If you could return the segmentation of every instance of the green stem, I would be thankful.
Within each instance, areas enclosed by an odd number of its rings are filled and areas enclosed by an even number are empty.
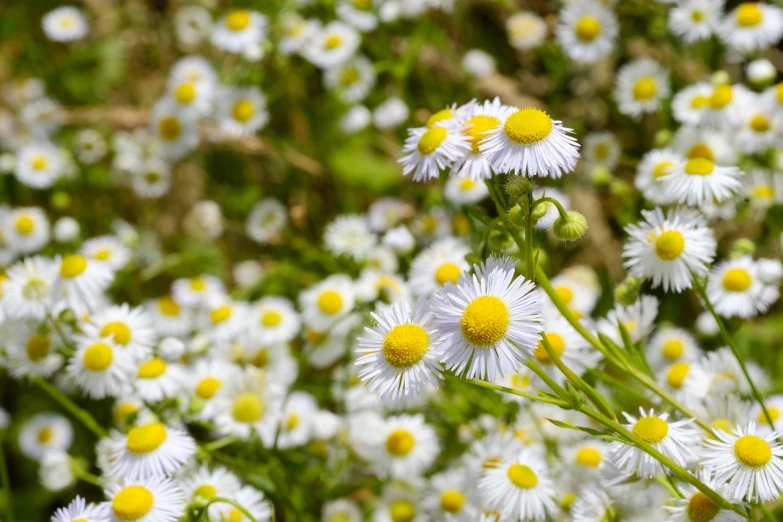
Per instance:
[[[527,206],[525,216],[525,224],[526,228],[525,233],[525,254],[526,258],[525,267],[527,278],[532,281],[534,278],[534,274],[535,268],[533,258],[533,220],[532,216],[533,212],[533,199],[532,192],[528,192],[527,197]]]
[[[778,520],[765,504],[760,502],[757,506],[764,516],[764,520],[765,519],[771,522],[775,522]]]
[[[535,401],[558,406],[562,408],[564,407],[568,408],[569,406],[566,402],[551,398],[524,392],[485,381],[473,380],[465,380],[465,382],[501,393],[505,393],[522,397]]]
[[[566,211],[560,202],[554,198],[545,196],[535,201],[532,208],[534,208],[540,203],[548,202],[551,203],[556,207],[561,218],[565,221],[569,219]]]
[[[85,470],[75,467],[74,472],[75,477],[81,481],[86,482],[95,486],[102,489],[104,487],[99,477]]]
[[[740,366],[743,373],[750,387],[753,397],[759,404],[771,429],[775,429],[774,421],[766,407],[763,397],[755,385],[748,371],[745,363],[740,353],[737,345],[733,337],[729,332],[722,317],[718,315],[713,305],[709,300],[705,289],[706,283],[706,279],[702,285],[699,281],[694,281],[694,287],[717,324],[719,329],[720,335],[723,340],[729,347]]]
[[[211,504],[218,503],[225,503],[231,505],[239,511],[245,516],[253,522],[257,522],[257,519],[245,508],[239,504],[235,501],[227,498],[219,497],[213,497],[205,507],[205,512]]]
[[[30,379],[44,390],[47,394],[57,402],[76,418],[95,435],[100,438],[106,437],[108,434],[104,428],[94,419],[91,414],[77,405],[59,389],[39,376],[34,376]]]
[[[2,487],[4,499],[4,510],[8,522],[15,522],[12,501],[11,483],[3,446],[5,432],[0,432],[0,483]]]
[[[231,435],[224,437],[203,445],[201,447],[204,451],[211,452],[217,450],[234,443],[240,439],[238,437]]]

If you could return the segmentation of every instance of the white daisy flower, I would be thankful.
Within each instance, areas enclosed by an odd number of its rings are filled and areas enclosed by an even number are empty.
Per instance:
[[[320,21],[313,19],[305,19],[296,13],[286,13],[281,16],[282,37],[279,43],[279,49],[282,54],[289,55],[296,53],[303,49],[304,47],[320,29]]]
[[[127,522],[131,521],[146,522],[176,522],[183,515],[185,508],[184,496],[176,483],[163,476],[154,476],[136,481],[123,479],[105,492],[108,501],[101,503],[99,507],[101,511],[101,520],[108,522]]]
[[[126,391],[135,371],[135,367],[131,353],[121,348],[109,338],[96,339],[82,338],[78,341],[76,351],[69,361],[66,370],[69,378],[81,388],[89,397],[98,399],[110,396],[118,396]]]
[[[186,334],[191,329],[190,318],[190,313],[188,309],[182,306],[170,296],[164,296],[149,302],[146,307],[152,316],[157,329],[161,335],[167,335],[178,336]]]
[[[743,53],[750,53],[757,50],[762,50],[777,43],[783,35],[783,11],[778,7],[762,2],[742,2],[724,18],[720,35],[728,46]]]
[[[652,211],[642,211],[644,223],[627,226],[626,231],[630,237],[623,250],[624,264],[632,277],[650,278],[654,287],[662,286],[665,291],[679,292],[691,287],[693,274],[700,276],[707,274],[707,266],[715,256],[716,244],[712,231],[695,212],[686,210],[674,211],[666,215],[659,207]]]
[[[150,127],[150,132],[158,141],[160,154],[165,158],[171,160],[178,160],[197,147],[199,140],[197,129],[197,122],[193,116],[181,111],[178,106],[169,100],[164,99],[154,106]]]
[[[140,162],[136,170],[131,173],[131,186],[136,194],[141,198],[150,199],[156,199],[162,197],[169,191],[172,181],[171,168],[167,162],[157,157],[152,157]]]
[[[64,174],[65,166],[61,151],[51,143],[45,142],[28,144],[18,151],[16,157],[15,176],[21,183],[34,188],[47,188],[53,185],[58,178]]]
[[[299,370],[297,362],[292,355],[288,344],[280,343],[266,346],[254,341],[247,336],[242,338],[237,342],[233,343],[232,348],[242,346],[241,360],[245,361],[254,367],[264,372],[268,381],[288,387],[296,380]]]
[[[474,180],[470,178],[462,178],[450,177],[447,181],[444,187],[444,197],[451,203],[457,205],[468,205],[477,203],[485,198],[490,194],[487,186],[483,179]]]
[[[709,39],[711,35],[717,33],[722,19],[723,0],[683,0],[673,7],[669,14],[669,28],[687,44]]]
[[[776,119],[772,118],[766,111],[754,106],[748,106],[740,124],[739,131],[734,134],[734,138],[738,149],[742,152],[746,154],[762,153],[776,146],[779,142],[781,138],[781,131],[780,122]]]
[[[410,292],[408,286],[403,278],[393,271],[386,271],[369,268],[362,271],[356,285],[356,291],[357,299],[367,302],[381,299],[381,303],[376,303],[379,305],[387,303],[394,303],[402,301],[407,302],[410,300]]]
[[[266,98],[261,90],[256,87],[246,87],[242,88],[224,88],[217,105],[217,119],[221,130],[233,136],[251,135],[265,127],[269,120]]]
[[[706,371],[698,362],[687,362],[682,361],[674,363],[660,371],[656,377],[658,381],[663,384],[663,388],[667,390],[680,401],[686,404],[692,404],[706,397],[710,388],[713,376]]]
[[[42,320],[51,311],[53,304],[53,287],[57,274],[57,269],[51,259],[35,256],[18,262],[7,269],[0,296],[0,304],[6,317],[14,318]]]
[[[324,234],[324,243],[326,247],[333,255],[338,256],[344,255],[352,258],[357,261],[363,260],[377,244],[377,237],[370,231],[367,219],[364,215],[350,215],[346,214],[337,217],[327,225]]]
[[[254,304],[248,315],[250,323],[250,328],[258,342],[267,345],[290,341],[299,333],[301,326],[301,320],[289,299],[281,297],[270,296],[263,298]]]
[[[341,21],[332,21],[318,31],[306,46],[302,49],[302,53],[305,58],[318,67],[325,69],[333,67],[350,59],[356,52],[360,43],[360,34],[354,29]]]
[[[349,314],[328,327],[320,330],[311,328],[305,328],[305,349],[307,353],[307,363],[316,368],[325,368],[333,364],[355,348],[356,336],[360,331],[361,318],[355,314]]]
[[[584,0],[586,1],[571,2],[561,9],[559,15],[560,21],[556,29],[556,36],[561,47],[570,59],[579,63],[592,64],[611,53],[614,48],[619,29],[616,17],[610,8],[595,0]]]
[[[58,508],[52,517],[50,522],[76,522],[80,521],[91,522],[97,522],[100,513],[97,505],[87,503],[85,499],[77,495],[72,502],[65,507]]]
[[[592,483],[585,486],[580,490],[576,499],[570,507],[571,520],[574,522],[599,522],[609,517],[614,516],[613,503],[604,488],[598,484]]]
[[[300,293],[299,302],[305,324],[312,328],[322,330],[327,328],[338,320],[351,312],[355,303],[355,287],[349,276],[339,274],[334,274]]]
[[[69,42],[83,39],[87,35],[89,28],[88,23],[82,12],[78,9],[72,6],[62,6],[47,12],[42,19],[42,28],[47,38],[53,41],[62,42]]]
[[[285,402],[281,415],[277,446],[281,448],[290,448],[304,445],[312,439],[315,414],[318,409],[314,396],[304,392],[296,391],[290,394]]]
[[[447,283],[457,283],[460,276],[471,267],[464,258],[471,251],[462,241],[449,237],[436,242],[418,254],[411,264],[409,275],[409,283],[412,291],[416,296],[428,297],[436,292]]]
[[[111,453],[112,465],[112,474],[125,480],[141,480],[161,475],[169,476],[181,468],[195,453],[196,445],[193,439],[183,430],[166,426],[158,421],[133,427],[127,435],[113,444]]]
[[[759,102],[766,111],[774,116],[776,120],[780,121],[783,117],[783,81],[766,89],[759,97]]]
[[[727,135],[722,132],[688,125],[684,125],[677,130],[672,140],[672,148],[687,160],[702,158],[720,165],[734,166],[737,162],[737,152],[734,145]]]
[[[249,486],[242,486],[239,490],[234,493],[230,498],[245,509],[259,522],[267,522],[271,519],[272,511],[269,502],[264,499],[263,493]],[[243,522],[250,522],[250,519],[247,517],[232,504],[222,503],[217,505],[220,520]]]
[[[105,290],[109,287],[113,280],[113,273],[110,268],[100,261],[90,260],[79,254],[71,254],[60,258],[59,256],[54,260],[59,268],[59,275],[54,286],[55,297],[64,299],[69,307],[76,309],[83,307],[90,307],[96,304]]]
[[[638,165],[635,180],[636,187],[641,191],[644,198],[657,205],[664,205],[670,203],[671,199],[667,194],[666,186],[663,180],[667,175],[671,174],[675,166],[681,163],[683,160],[682,156],[670,149],[654,149],[645,154]]]
[[[480,149],[480,144],[488,132],[500,126],[501,120],[505,115],[507,107],[502,104],[497,97],[491,101],[487,100],[480,104],[472,104],[460,117],[462,124],[461,133],[469,139],[470,150],[455,161],[451,169],[452,177],[468,178],[474,181],[488,179],[494,174],[487,158]]]
[[[358,103],[366,97],[375,85],[376,77],[373,63],[366,57],[360,55],[326,70],[324,74],[324,83],[328,89],[336,91],[342,101],[347,104]]]
[[[234,379],[238,377],[238,368],[224,361],[213,359],[199,359],[188,371],[189,377],[184,384],[188,389],[189,397],[202,403],[200,414],[204,418],[209,418],[212,412],[212,399]]]
[[[719,429],[727,432],[739,425],[746,425],[750,418],[749,412],[751,408],[751,404],[732,394],[726,395],[711,395],[694,405],[694,412],[698,417],[711,425],[713,429]]]
[[[475,78],[487,78],[496,72],[497,68],[495,58],[490,54],[480,49],[469,49],[463,56],[461,63],[466,72]]]
[[[352,500],[343,498],[324,503],[321,512],[321,518],[322,522],[362,522],[363,518],[362,511],[358,504]]]
[[[245,438],[253,433],[257,434],[265,447],[272,447],[281,418],[282,398],[280,392],[277,388],[264,383],[253,375],[247,374],[241,378],[233,381],[227,389],[214,398],[214,421],[217,432],[223,435],[234,435]]]
[[[563,449],[563,455],[562,464],[570,476],[569,481],[576,489],[583,484],[600,479],[600,474],[607,457],[607,445],[605,442],[592,438],[570,444]]]
[[[614,96],[618,104],[619,112],[637,118],[646,113],[653,113],[658,110],[662,101],[670,96],[670,84],[668,71],[656,61],[648,58],[640,58],[621,67],[617,74],[616,86]]]
[[[337,4],[335,11],[340,18],[358,30],[364,32],[369,32],[375,30],[378,25],[378,17],[376,13],[377,7],[383,3],[383,0],[340,0]]]
[[[772,432],[763,437],[757,434],[756,425],[752,422],[745,426],[740,426],[728,432],[721,430],[715,430],[716,439],[705,439],[705,446],[702,452],[702,464],[705,470],[713,475],[716,483],[725,484],[725,495],[732,501],[766,502],[778,499],[783,493],[783,449],[776,440],[782,436],[777,432]]]
[[[544,521],[549,513],[554,513],[557,509],[555,502],[555,486],[547,471],[545,462],[537,455],[530,450],[523,450],[519,455],[510,461],[501,463],[496,467],[487,470],[485,475],[480,479],[478,485],[479,493],[489,509],[499,512],[510,520]]]
[[[183,387],[185,379],[185,372],[182,366],[174,363],[169,363],[158,357],[154,357],[141,362],[138,368],[134,382],[135,390],[139,397],[148,402],[156,402],[177,396]]]
[[[411,204],[401,199],[393,197],[382,197],[371,203],[368,209],[367,217],[370,228],[373,232],[379,233],[393,228],[402,224],[403,221],[414,215],[414,209]]]
[[[680,362],[689,362],[695,360],[700,356],[701,352],[693,335],[685,329],[672,327],[664,327],[657,330],[651,337],[646,346],[646,352],[647,360],[654,369],[660,369],[668,365]]]
[[[178,108],[180,112],[198,117],[207,115],[212,111],[215,94],[215,84],[210,81],[206,81],[198,79],[193,80],[183,77],[183,75],[177,75],[169,79],[167,90],[167,98]]]
[[[172,284],[172,296],[177,304],[190,308],[194,308],[207,305],[216,301],[224,300],[226,293],[225,287],[221,280],[213,275],[202,274],[194,277],[177,279]]]
[[[701,82],[688,86],[678,91],[674,96],[672,102],[672,110],[674,117],[678,122],[689,125],[697,125],[701,123],[703,116],[703,112],[709,104],[713,91],[713,86],[705,82]],[[706,0],[694,0],[701,2]],[[710,4],[710,0],[705,1]]]
[[[18,379],[27,375],[49,377],[62,367],[64,359],[56,350],[56,345],[51,333],[39,333],[31,323],[9,322],[11,329],[5,343],[6,356],[5,364],[8,368],[11,375]]]
[[[123,348],[137,361],[149,357],[157,338],[150,315],[142,308],[131,308],[126,302],[121,305],[108,307],[91,316],[88,322],[81,326],[85,334],[94,338],[109,338],[117,345]]]
[[[410,110],[405,102],[401,99],[397,97],[391,97],[376,107],[372,114],[372,121],[374,126],[380,130],[386,130],[396,128],[407,120],[410,114]]]
[[[103,262],[114,271],[122,270],[129,262],[131,255],[130,251],[117,237],[110,235],[105,235],[86,240],[79,251],[87,258]]]
[[[37,251],[44,247],[50,240],[50,227],[48,219],[42,210],[36,207],[23,207],[11,210],[2,218],[2,238],[10,250],[20,253],[29,253]]]
[[[361,367],[358,374],[371,391],[375,391],[382,399],[388,397],[396,398],[403,395],[418,395],[422,388],[428,384],[437,387],[441,371],[440,361],[444,350],[442,345],[444,338],[432,324],[432,316],[425,303],[421,302],[414,309],[406,302],[398,302],[379,314],[371,314],[377,323],[373,328],[365,328],[367,336],[358,338],[358,344],[356,365]]]
[[[766,312],[769,307],[778,300],[780,293],[777,285],[769,285],[764,283],[759,276],[757,266],[751,256],[744,256],[739,258],[726,260],[716,265],[711,271],[707,285],[707,295],[717,313],[725,317],[738,317],[747,318]]]
[[[783,395],[778,394],[764,398],[764,409],[755,401],[750,408],[749,416],[757,425],[757,432],[764,435],[777,429],[779,425],[783,425],[783,421],[779,420],[783,411]],[[772,421],[772,425],[770,425],[767,415],[768,413]],[[764,411],[766,408],[766,414]]]
[[[194,46],[199,44],[207,38],[211,32],[213,24],[213,20],[209,11],[205,8],[199,5],[185,5],[178,9],[174,15],[174,22],[177,38],[184,44],[190,46]]]
[[[73,440],[73,429],[71,423],[63,416],[53,413],[39,413],[32,416],[24,423],[20,429],[18,438],[19,448],[24,455],[32,460],[39,461],[46,453],[67,451]]]
[[[218,466],[211,470],[206,466],[202,466],[195,470],[177,474],[177,480],[187,503],[193,503],[200,499],[209,501],[217,497],[230,498],[241,488],[241,482],[234,474],[225,468]],[[219,519],[220,515],[218,504],[211,504],[208,509],[209,516],[214,519]]]
[[[252,47],[261,45],[267,39],[268,21],[265,16],[255,11],[246,9],[233,9],[220,18],[213,28],[211,41],[214,46],[231,53],[242,54]]]
[[[642,295],[635,303],[629,306],[620,306],[610,311],[605,318],[598,321],[596,325],[597,331],[606,336],[619,345],[623,345],[623,339],[618,326],[621,322],[628,332],[633,342],[637,342],[647,336],[651,331],[658,312],[659,302],[654,296]]]
[[[378,475],[398,479],[405,479],[421,476],[434,461],[438,454],[440,447],[438,439],[434,429],[426,423],[423,415],[402,415],[389,417],[383,420],[383,424],[379,428],[380,437],[372,449],[372,458],[370,463]]]
[[[563,127],[561,122],[553,119],[545,112],[536,108],[508,108],[499,126],[486,133],[480,144],[480,151],[485,154],[493,170],[500,173],[512,172],[517,175],[549,177],[557,178],[573,170],[579,158],[579,145],[575,139],[569,135],[571,129]]]
[[[710,393],[715,395],[722,396],[738,393],[744,395],[750,395],[751,389],[742,369],[736,358],[727,346],[711,352],[705,353],[700,363],[706,370],[714,376],[711,384]],[[746,361],[746,367],[757,389],[762,390],[768,389],[770,384],[769,377],[760,367],[751,361]]]
[[[391,482],[385,486],[379,499],[374,508],[374,513],[372,517],[372,522],[394,522],[399,521],[422,522],[427,522],[430,520],[425,512],[419,504],[419,482],[411,483],[410,477],[406,482]]]
[[[468,138],[461,133],[458,127],[446,121],[429,128],[425,127],[409,129],[409,135],[403,148],[403,157],[398,160],[403,168],[403,175],[413,174],[413,181],[425,181],[439,177],[441,171],[452,167],[456,161],[468,154],[470,150]]]
[[[432,517],[437,520],[448,520],[452,522],[475,522],[478,515],[478,510],[474,503],[475,492],[465,470],[460,468],[451,468],[432,476],[429,482],[429,486],[422,501],[422,507],[429,512]]]
[[[275,199],[271,198],[265,198],[254,205],[249,214],[246,223],[246,233],[250,238],[259,243],[265,243],[280,233],[287,223],[288,219],[288,215],[287,208],[281,203]]]
[[[533,49],[544,43],[548,32],[546,23],[543,19],[534,13],[529,11],[523,11],[511,15],[506,21],[505,27],[510,45],[516,49],[522,50]]]
[[[485,270],[476,266],[477,275],[462,277],[457,284],[446,286],[433,305],[436,325],[443,334],[451,337],[443,361],[446,367],[467,378],[477,378],[493,381],[509,373],[519,370],[538,343],[538,336],[542,329],[542,304],[540,294],[536,292],[534,284],[521,276],[517,277],[513,269],[496,259],[497,264]]]
[[[365,129],[370,123],[372,121],[373,115],[369,109],[363,105],[355,105],[349,109],[339,121],[338,128],[345,134],[355,134]]]
[[[188,56],[182,58],[173,64],[169,71],[169,82],[172,84],[191,83],[208,92],[213,92],[218,82],[217,74],[213,65],[206,59],[200,56]]]
[[[783,178],[779,175],[763,169],[755,169],[747,173],[744,179],[745,185],[745,193],[750,203],[751,208],[758,210],[765,210],[777,203],[783,202]]]
[[[583,158],[585,166],[588,170],[598,166],[603,166],[612,171],[618,164],[622,151],[621,147],[615,135],[610,132],[594,132],[585,136],[583,143]]]
[[[744,115],[749,104],[753,102],[755,95],[743,86],[739,85],[722,84],[713,87],[709,102],[701,112],[702,116],[701,123],[712,128],[725,129],[730,129],[738,125]]]
[[[690,419],[672,422],[668,421],[669,413],[663,413],[657,416],[652,408],[648,413],[642,407],[638,418],[623,412],[627,422],[625,426],[637,436],[680,466],[685,467],[694,457],[691,450],[700,442],[701,436],[700,431],[690,425],[695,419]],[[669,470],[658,461],[637,447],[621,442],[616,441],[609,444],[608,457],[614,467],[627,476],[634,476],[644,479],[653,478],[662,474],[668,474]]]
[[[670,500],[664,507],[668,517],[665,522],[691,522],[701,520],[708,520],[712,522],[744,522],[746,518],[733,511],[722,508],[707,496],[692,485],[683,485],[684,491],[684,498],[677,497]],[[720,495],[724,495],[725,484],[714,481],[710,473],[702,471],[698,475],[699,481]]]
[[[568,307],[570,311],[578,317],[586,317],[592,312],[599,298],[600,288],[595,281],[588,281],[573,276],[573,271],[563,271],[551,280],[552,287],[560,300]],[[548,298],[544,300],[545,308],[545,317],[560,316],[560,312],[556,309]]]

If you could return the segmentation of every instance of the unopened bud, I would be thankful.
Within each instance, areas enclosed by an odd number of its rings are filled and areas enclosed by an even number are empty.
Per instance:
[[[564,220],[560,215],[553,224],[552,231],[555,237],[563,241],[574,241],[581,238],[585,233],[588,227],[586,218],[581,214],[575,211],[566,211],[567,219]]]
[[[600,187],[606,186],[610,183],[612,179],[612,175],[608,168],[604,165],[600,165],[593,168],[590,174],[591,178],[594,185]]]
[[[510,195],[516,198],[527,194],[533,191],[534,187],[532,182],[527,178],[523,176],[510,176],[505,186],[506,192]]]
[[[731,257],[735,258],[754,254],[755,250],[755,245],[750,239],[746,238],[740,238],[733,243],[731,253]]]
[[[711,80],[712,85],[716,87],[721,85],[730,84],[730,77],[729,73],[723,70],[720,70],[713,73]]]
[[[665,129],[657,131],[654,138],[655,148],[661,148],[666,147],[670,142],[672,138],[672,131]]]
[[[523,209],[519,205],[515,205],[508,210],[507,214],[509,222],[513,225],[519,228],[523,228],[525,224],[525,218]]]

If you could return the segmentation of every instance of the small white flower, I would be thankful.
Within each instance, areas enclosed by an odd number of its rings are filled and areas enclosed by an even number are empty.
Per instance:
[[[181,517],[185,507],[184,497],[177,483],[161,475],[134,481],[123,480],[113,486],[104,493],[109,500],[100,504],[101,520],[108,522],[119,522],[134,521],[175,522]]]
[[[707,285],[707,295],[718,314],[727,317],[752,317],[766,311],[780,296],[778,285],[768,285],[759,277],[757,265],[749,255],[736,259],[730,259],[717,264],[711,271]]]
[[[668,98],[670,93],[669,72],[655,60],[642,58],[625,65],[617,73],[615,96],[621,113],[637,118],[646,113],[652,113],[657,111],[663,99]]]
[[[614,48],[619,29],[616,17],[610,8],[595,0],[584,0],[567,4],[559,13],[560,22],[557,27],[556,33],[559,44],[569,58],[579,63],[592,64],[609,54]]]
[[[728,46],[743,53],[748,53],[758,50],[762,50],[777,43],[783,35],[783,11],[778,7],[762,2],[742,2],[724,18],[723,25],[720,35]]]
[[[42,25],[45,35],[51,40],[61,42],[68,42],[83,39],[87,34],[89,29],[87,21],[81,11],[74,7],[70,6],[62,6],[48,12],[42,19]]]

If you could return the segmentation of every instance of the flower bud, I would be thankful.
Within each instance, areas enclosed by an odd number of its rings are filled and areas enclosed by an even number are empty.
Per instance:
[[[567,218],[565,221],[560,215],[555,221],[552,228],[552,231],[555,237],[563,241],[573,241],[581,238],[585,233],[588,227],[586,218],[581,214],[575,211],[566,211]]]
[[[548,206],[547,202],[541,202],[534,207],[531,216],[534,223],[536,222],[545,216],[548,210]]]
[[[713,86],[716,87],[722,85],[729,84],[731,80],[728,72],[724,70],[721,70],[714,72],[710,80]]]
[[[755,245],[750,239],[746,238],[741,238],[733,242],[731,253],[731,258],[736,258],[741,257],[747,255],[753,255],[755,251]]]
[[[505,186],[505,189],[508,194],[516,198],[523,196],[533,191],[533,183],[527,178],[523,176],[510,176]]]
[[[507,215],[508,221],[513,225],[519,228],[523,228],[525,224],[525,219],[524,212],[520,206],[521,205],[515,205],[507,211]]]
[[[672,138],[672,131],[665,129],[657,131],[654,138],[655,147],[660,148],[666,147],[670,142]]]
[[[607,186],[611,182],[612,178],[612,174],[606,166],[602,165],[597,165],[590,173],[591,179],[593,184],[598,187],[602,187]]]

